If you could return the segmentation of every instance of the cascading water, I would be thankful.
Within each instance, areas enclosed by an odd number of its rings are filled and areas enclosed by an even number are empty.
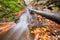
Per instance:
[[[28,6],[26,9],[26,13],[25,13],[19,17],[21,18],[19,19],[17,24],[6,34],[8,35],[5,35],[5,38],[4,36],[2,40],[28,40],[27,37],[26,37],[29,31],[28,26],[29,25],[31,20],[31,16],[28,10]]]

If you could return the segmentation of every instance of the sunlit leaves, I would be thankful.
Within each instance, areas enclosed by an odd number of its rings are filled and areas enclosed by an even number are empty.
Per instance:
[[[21,11],[23,9],[24,5],[22,2],[22,0],[0,0],[0,20],[4,21],[1,19],[5,18],[9,19],[6,21],[10,21],[14,20],[15,16],[14,13]]]

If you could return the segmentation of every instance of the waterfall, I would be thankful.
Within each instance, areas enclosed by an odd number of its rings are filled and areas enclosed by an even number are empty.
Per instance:
[[[28,6],[26,9],[26,13],[22,14],[19,19],[17,24],[7,33],[5,37],[3,37],[3,40],[28,40],[26,37],[27,33],[29,32],[28,25],[29,25],[31,20],[31,16],[28,10]]]

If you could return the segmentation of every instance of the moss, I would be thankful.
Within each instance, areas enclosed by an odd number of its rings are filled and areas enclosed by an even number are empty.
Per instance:
[[[16,17],[15,16],[14,14],[17,12],[21,11],[23,9],[24,5],[25,4],[21,1],[23,0],[17,1],[19,0],[0,0],[0,20],[3,21],[2,17],[3,18],[7,18],[8,20],[6,21],[14,21],[12,20]],[[18,3],[19,3],[19,4],[18,5]]]

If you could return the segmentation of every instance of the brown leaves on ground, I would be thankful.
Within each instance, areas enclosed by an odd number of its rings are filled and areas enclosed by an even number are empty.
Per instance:
[[[15,23],[13,22],[7,22],[5,23],[1,23],[0,26],[0,35],[3,35],[4,34],[12,28]]]

